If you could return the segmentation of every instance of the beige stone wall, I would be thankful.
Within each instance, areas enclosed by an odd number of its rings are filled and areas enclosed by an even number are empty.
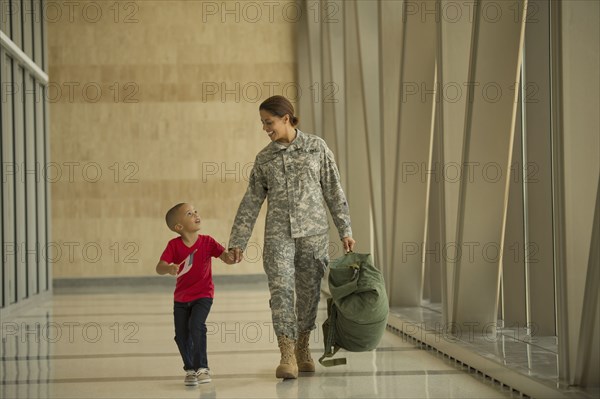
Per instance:
[[[194,203],[203,218],[203,232],[225,244],[238,205],[244,192],[254,155],[269,141],[261,130],[257,108],[261,100],[294,87],[294,9],[286,2],[249,8],[247,2],[206,2],[180,1],[96,2],[79,2],[77,6],[52,1],[47,8],[50,90],[51,163],[48,169],[52,201],[51,256],[55,278],[151,275],[166,243],[173,235],[164,224],[164,212],[176,202]],[[264,209],[255,228],[249,254],[252,260],[236,266],[228,266],[218,260],[214,263],[214,273],[263,273],[258,247],[263,245]]]

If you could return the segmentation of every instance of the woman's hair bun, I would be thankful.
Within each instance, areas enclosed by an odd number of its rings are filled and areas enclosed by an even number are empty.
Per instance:
[[[275,95],[267,99],[260,104],[259,109],[267,111],[273,115],[283,118],[285,115],[289,115],[291,125],[295,126],[299,123],[299,118],[294,115],[294,108],[290,101],[286,98],[280,95]]]

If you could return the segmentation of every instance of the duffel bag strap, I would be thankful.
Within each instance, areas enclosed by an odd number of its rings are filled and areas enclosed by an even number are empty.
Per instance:
[[[337,353],[340,348],[339,346],[335,344],[335,329],[336,325],[337,311],[335,305],[330,298],[328,301],[328,314],[329,312],[328,322],[329,326],[327,335],[325,338],[325,353],[319,359],[320,364],[326,367],[330,367],[338,365],[343,365],[347,363],[346,358],[341,358],[324,360],[327,358],[333,357]]]

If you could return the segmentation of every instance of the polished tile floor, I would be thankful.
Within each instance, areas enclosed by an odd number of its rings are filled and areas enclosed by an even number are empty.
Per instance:
[[[280,357],[271,325],[266,284],[253,283],[246,285],[217,284],[215,301],[208,322],[209,361],[213,377],[212,383],[194,387],[184,387],[182,365],[173,338],[171,291],[165,288],[96,290],[88,293],[83,290],[62,290],[41,306],[27,309],[2,322],[0,398],[301,398],[500,398],[513,397],[513,393],[456,367],[442,357],[420,349],[387,330],[376,351],[361,353],[339,352],[347,357],[348,365],[326,368],[317,365],[317,373],[301,375],[297,380],[278,381],[273,374]],[[322,333],[311,336],[311,349],[316,360],[322,352]],[[319,326],[326,315],[323,300],[319,314]]]

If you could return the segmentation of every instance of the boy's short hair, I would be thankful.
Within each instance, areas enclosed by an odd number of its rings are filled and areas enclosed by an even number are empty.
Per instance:
[[[169,229],[174,230],[174,226],[178,223],[177,216],[177,212],[180,207],[186,204],[184,203],[179,203],[168,210],[165,217],[166,223],[169,228]]]

